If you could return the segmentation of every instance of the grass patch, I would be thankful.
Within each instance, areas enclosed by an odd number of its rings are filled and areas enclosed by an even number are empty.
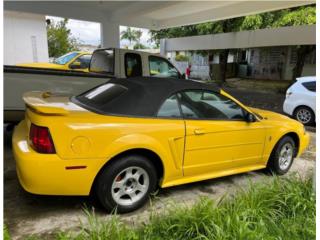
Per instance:
[[[8,230],[6,226],[7,225],[4,225],[3,232],[3,239],[6,240],[10,240],[10,235]]]
[[[73,240],[128,239],[133,240],[137,239],[168,240],[175,240],[179,239],[184,240],[192,239],[203,240],[207,239],[228,240],[238,239],[248,240],[265,239],[263,240],[280,239],[300,240],[307,239],[315,239],[316,228],[315,215],[315,196],[312,186],[312,176],[304,179],[296,176],[292,176],[287,178],[280,178],[276,177],[264,184],[260,183],[255,183],[246,189],[240,189],[236,194],[227,197],[216,203],[206,198],[200,199],[198,203],[191,207],[181,206],[169,208],[160,214],[155,213],[151,214],[148,223],[136,228],[130,227],[121,222],[116,215],[110,220],[105,221],[98,219],[92,214],[87,212],[88,215],[89,225],[83,226],[81,231],[77,233],[65,232],[60,233],[54,238],[58,240]]]

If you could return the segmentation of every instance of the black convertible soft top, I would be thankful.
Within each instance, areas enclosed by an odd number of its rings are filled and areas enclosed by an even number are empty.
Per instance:
[[[169,78],[143,77],[137,77],[135,78],[122,79],[116,78],[111,80],[106,83],[92,89],[72,98],[73,102],[80,105],[85,108],[94,112],[102,114],[111,115],[138,116],[155,117],[160,107],[164,101],[175,93],[185,90],[207,90],[217,92],[220,90],[216,85],[203,83],[195,81]]]

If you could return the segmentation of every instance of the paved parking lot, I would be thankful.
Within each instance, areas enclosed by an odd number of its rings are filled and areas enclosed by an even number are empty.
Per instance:
[[[24,239],[23,236],[31,234],[46,234],[60,230],[72,229],[76,229],[80,222],[86,222],[86,217],[83,211],[83,207],[94,208],[97,215],[102,218],[106,218],[110,217],[89,197],[71,197],[49,196],[38,196],[27,193],[20,187],[16,176],[14,160],[12,155],[11,146],[11,132],[5,131],[4,162],[4,220],[10,231],[14,239]],[[190,204],[198,200],[200,196],[207,196],[213,199],[217,199],[225,194],[232,193],[241,187],[247,186],[250,181],[264,181],[271,178],[262,171],[253,172],[226,177],[160,190],[159,194],[152,200],[152,203],[133,213],[122,215],[121,218],[130,224],[138,224],[147,219],[150,211],[160,211],[166,206],[176,202]],[[315,133],[311,132],[311,143],[306,152],[298,159],[296,159],[290,172],[297,172],[303,175],[315,167]],[[262,96],[259,93],[259,98],[261,98],[263,103],[255,102],[255,106],[262,107],[276,111],[278,105],[280,100],[276,100],[268,95]],[[229,91],[244,102],[250,105],[251,98],[244,92],[239,91],[235,92]],[[264,101],[269,101],[269,104],[264,105]],[[315,126],[310,129],[315,132]]]

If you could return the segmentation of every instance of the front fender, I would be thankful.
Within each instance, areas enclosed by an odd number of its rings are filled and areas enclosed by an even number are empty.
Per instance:
[[[281,140],[280,139],[286,135],[291,134],[296,134],[298,138],[299,142],[298,156],[302,153],[308,144],[309,140],[308,141],[309,136],[302,131],[296,128],[291,127],[289,128],[282,127],[278,128],[270,128],[267,132],[266,140],[265,145],[263,157],[264,164],[265,163],[266,165],[272,152],[277,143]]]

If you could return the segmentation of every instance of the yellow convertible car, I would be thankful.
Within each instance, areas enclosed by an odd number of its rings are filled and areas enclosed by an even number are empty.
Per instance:
[[[23,97],[27,107],[26,117],[15,129],[13,137],[13,149],[19,181],[25,190],[34,194],[57,195],[83,195],[96,194],[103,206],[109,211],[117,207],[117,212],[129,212],[141,207],[147,200],[149,195],[158,185],[162,188],[261,169],[268,168],[277,174],[285,174],[290,168],[294,158],[300,155],[308,145],[309,137],[302,124],[285,116],[271,112],[247,107],[223,91],[212,85],[192,81],[146,77],[127,79],[114,79],[82,94],[71,98],[56,94],[36,92],[26,93]]]
[[[77,71],[88,72],[88,70],[92,54],[88,52],[75,51],[66,54],[56,59],[51,63],[31,63],[17,64],[17,66],[25,67],[40,68],[59,70],[70,70]]]

